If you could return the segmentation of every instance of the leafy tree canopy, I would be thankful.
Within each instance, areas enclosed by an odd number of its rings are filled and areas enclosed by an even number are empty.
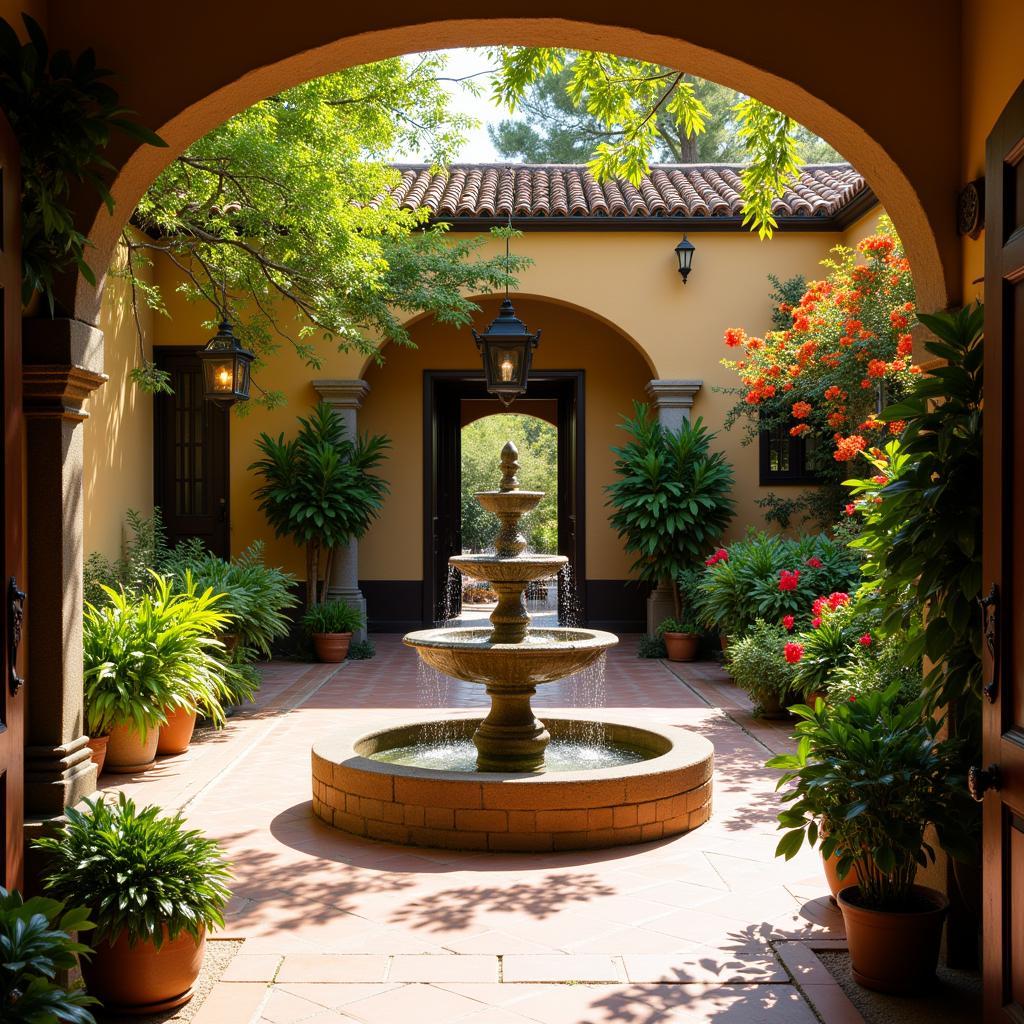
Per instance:
[[[575,162],[585,158],[598,181],[620,176],[637,185],[652,159],[677,161],[714,160],[743,162],[744,221],[762,237],[771,237],[776,224],[770,205],[796,176],[803,162],[839,159],[834,150],[783,113],[726,88],[657,64],[608,54],[552,48],[505,48],[494,53],[501,66],[493,84],[493,98],[525,116],[499,123],[490,134],[500,152],[534,161]]]
[[[321,342],[375,354],[375,335],[406,345],[410,340],[402,321],[410,312],[427,312],[455,326],[468,323],[477,306],[465,295],[501,289],[527,260],[481,257],[482,238],[447,240],[442,226],[427,226],[427,211],[404,211],[379,198],[399,179],[388,163],[396,153],[428,151],[439,165],[455,155],[469,121],[449,108],[450,95],[441,84],[445,56],[429,54],[354,67],[301,85],[253,105],[193,144],[166,169],[141,200],[133,219],[137,231],[124,233],[133,298],[164,312],[163,294],[140,278],[139,269],[156,251],[164,254],[183,274],[181,289],[189,299],[208,301],[218,317],[228,310],[241,342],[263,357],[286,344],[313,368],[320,365]],[[166,389],[167,381],[143,358],[134,378],[151,389]],[[263,392],[263,403],[280,402],[277,392]]]

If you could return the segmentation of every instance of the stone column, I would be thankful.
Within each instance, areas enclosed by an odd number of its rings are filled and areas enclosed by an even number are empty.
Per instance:
[[[108,378],[102,371],[102,332],[82,322],[70,320],[29,320],[25,322],[23,387],[27,448],[27,535],[28,549],[27,592],[28,656],[25,746],[25,817],[36,820],[54,816],[96,790],[96,773],[85,736],[82,667],[83,539],[83,427],[85,398]]]
[[[695,396],[704,383],[699,380],[682,380],[656,379],[648,382],[646,389],[661,424],[669,430],[678,431],[684,420],[689,421]],[[647,634],[654,637],[659,623],[675,614],[672,590],[664,581],[654,589],[647,599]]]
[[[340,417],[344,423],[347,436],[353,439],[357,433],[357,413],[370,389],[369,384],[362,380],[322,380],[313,380],[313,386],[322,401],[326,402]],[[328,590],[328,598],[341,599],[362,612],[365,620],[367,609],[365,598],[359,587],[358,562],[358,540],[353,538],[348,545],[336,550]],[[366,640],[368,630],[364,628],[353,634],[353,641]]]

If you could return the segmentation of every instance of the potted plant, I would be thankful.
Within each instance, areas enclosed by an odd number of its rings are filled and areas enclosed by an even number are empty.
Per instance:
[[[735,681],[751,697],[756,715],[770,719],[782,719],[788,717],[786,707],[797,690],[794,668],[786,654],[787,634],[783,626],[757,620],[749,632],[730,643],[727,666]]]
[[[231,894],[225,883],[230,873],[218,844],[187,828],[180,814],[162,816],[157,806],[139,809],[123,792],[116,803],[105,804],[99,799],[85,801],[85,810],[66,809],[67,822],[58,835],[38,840],[35,845],[48,855],[45,886],[57,898],[86,907],[96,926],[93,958],[82,966],[88,989],[110,1012],[156,1013],[188,1002],[202,963],[207,930],[223,925],[223,911]]]
[[[302,625],[311,637],[317,657],[321,662],[332,663],[340,663],[346,658],[354,631],[363,627],[364,621],[361,612],[340,599],[315,605],[307,610],[302,619]]]
[[[198,594],[190,578],[181,593],[172,593],[170,580],[153,572],[153,587],[135,596],[105,588],[109,603],[101,608],[87,605],[83,618],[83,670],[87,726],[90,736],[108,735],[106,769],[122,773],[148,770],[154,764],[161,731],[172,715],[179,731],[190,735],[199,708],[219,724],[224,723],[221,702],[226,668],[217,655],[224,647],[213,637],[229,620],[216,606],[217,597],[208,590]],[[182,736],[174,736],[174,745],[180,749]]]
[[[87,1007],[98,1003],[80,987],[67,987],[56,979],[78,968],[78,957],[89,956],[90,948],[78,942],[73,936],[94,927],[85,908],[64,909],[64,903],[43,897],[35,897],[25,901],[18,891],[8,891],[0,886],[0,1011],[6,1024],[95,1024],[95,1019]]]
[[[683,421],[677,430],[668,429],[651,416],[648,405],[635,401],[633,418],[626,417],[620,426],[631,436],[627,444],[613,450],[617,480],[607,487],[607,505],[613,509],[610,520],[629,553],[637,556],[631,568],[642,581],[670,587],[675,620],[683,619],[683,604],[679,581],[680,575],[700,562],[706,551],[717,541],[735,514],[735,503],[729,495],[733,485],[733,470],[721,452],[712,452],[710,446],[715,435],[707,430],[701,419]]]
[[[263,457],[249,466],[264,482],[253,492],[277,537],[288,537],[306,548],[306,605],[308,609],[326,600],[335,549],[363,536],[380,510],[389,484],[371,471],[382,463],[391,440],[382,435],[347,438],[343,419],[323,401],[315,406],[308,418],[300,417],[297,437],[286,442],[283,433],[276,439],[262,432],[256,444]]]
[[[800,740],[797,753],[772,759],[768,765],[785,770],[779,786],[788,787],[782,798],[789,806],[779,814],[780,828],[787,829],[776,851],[787,859],[795,855],[804,841],[820,846],[825,859],[835,855],[837,875],[847,882],[836,897],[845,921],[854,978],[863,986],[885,992],[908,993],[926,988],[933,980],[948,901],[943,893],[914,883],[918,869],[935,860],[934,849],[926,839],[926,830],[933,825],[940,845],[953,855],[965,856],[970,848],[967,790],[957,772],[958,753],[955,742],[938,739],[943,722],[926,714],[921,700],[901,705],[898,684],[882,692],[873,692],[830,708],[820,701],[814,709],[799,705],[792,710],[803,719],[796,728]]]
[[[692,661],[696,658],[701,636],[699,627],[694,620],[687,618],[679,619],[669,618],[662,621],[657,628],[657,635],[663,640],[668,660],[680,662]]]

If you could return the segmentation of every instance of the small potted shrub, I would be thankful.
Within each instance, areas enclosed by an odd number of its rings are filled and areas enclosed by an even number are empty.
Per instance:
[[[885,691],[870,693],[831,708],[819,701],[814,709],[797,705],[799,746],[796,754],[777,757],[767,764],[785,770],[779,786],[789,787],[782,798],[789,806],[779,814],[780,828],[786,829],[776,853],[790,859],[805,841],[818,845],[825,859],[835,855],[837,875],[847,883],[836,897],[845,921],[854,978],[861,985],[884,992],[909,993],[922,990],[933,982],[948,901],[943,893],[914,883],[918,869],[934,861],[934,850],[925,838],[926,829],[933,825],[942,847],[959,858],[970,857],[971,843],[964,824],[970,820],[965,786],[957,771],[957,750],[953,743],[938,738],[942,723],[926,714],[921,701],[900,704],[898,684]]]
[[[748,633],[729,644],[727,666],[736,683],[749,694],[754,704],[755,714],[768,719],[782,719],[788,716],[786,707],[797,691],[794,667],[786,653],[787,635],[784,627],[758,619]]]
[[[107,736],[106,769],[122,773],[143,771],[154,765],[161,729],[172,718],[188,736],[174,738],[174,749],[186,748],[199,709],[218,722],[224,722],[220,699],[223,692],[225,667],[217,656],[224,648],[214,637],[229,619],[215,607],[216,597],[208,590],[199,595],[189,579],[182,593],[172,593],[170,580],[153,573],[153,587],[136,595],[105,588],[109,603],[102,607],[86,606],[83,618],[84,693],[89,735]]]
[[[671,618],[663,620],[657,628],[657,633],[664,643],[668,660],[679,662],[687,662],[692,661],[696,658],[701,636],[700,630],[696,622],[687,617],[681,619]]]
[[[72,935],[94,928],[84,907],[65,911],[62,902],[41,897],[23,900],[19,892],[0,888],[0,1013],[5,1024],[95,1024],[95,1019],[87,1007],[98,1003],[80,987],[67,988],[57,980],[59,974],[66,974],[78,968],[78,957],[90,954],[89,947],[76,941]]]
[[[48,855],[45,886],[57,898],[86,907],[96,926],[93,958],[82,966],[87,988],[110,1012],[156,1013],[188,1002],[201,967],[207,930],[223,925],[223,911],[231,894],[225,883],[230,874],[218,844],[187,828],[181,815],[162,816],[155,805],[139,810],[123,792],[116,803],[105,804],[99,799],[85,802],[85,810],[66,809],[67,822],[57,836],[38,840],[36,846]]]
[[[321,662],[338,663],[344,661],[347,655],[353,632],[364,625],[363,614],[342,600],[335,600],[310,607],[302,617],[302,625],[311,637],[317,657]]]

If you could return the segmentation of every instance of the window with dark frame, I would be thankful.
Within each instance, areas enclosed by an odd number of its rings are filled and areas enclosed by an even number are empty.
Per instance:
[[[791,422],[764,429],[759,434],[760,456],[759,482],[762,486],[783,484],[800,485],[818,484],[819,480],[817,474],[810,466],[810,459],[813,452],[813,435],[794,437],[790,435]]]

